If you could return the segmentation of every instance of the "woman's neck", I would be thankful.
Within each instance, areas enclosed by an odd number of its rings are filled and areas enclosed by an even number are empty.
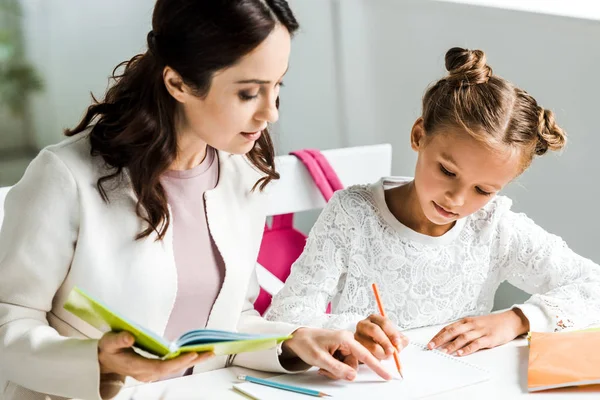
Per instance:
[[[178,171],[191,169],[201,164],[206,159],[208,145],[192,133],[188,134],[179,134],[177,137],[177,154],[176,158],[169,168],[169,170],[174,170]]]
[[[389,210],[398,221],[412,230],[425,235],[436,237],[442,236],[454,226],[455,222],[445,225],[438,225],[431,222],[424,213],[419,201],[414,185],[414,180],[404,185],[391,189],[385,191],[385,200]]]

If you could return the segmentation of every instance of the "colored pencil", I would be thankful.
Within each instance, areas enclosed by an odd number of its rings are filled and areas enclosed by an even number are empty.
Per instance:
[[[373,282],[372,287],[375,297],[381,316],[386,317],[382,302],[377,285]],[[393,355],[397,369],[401,377],[403,378],[402,369],[399,359],[397,350],[396,352],[395,350]]]
[[[238,376],[239,381],[240,380],[263,385],[275,388],[289,391],[312,396],[317,397],[330,397],[330,395],[314,390],[291,385],[284,384],[263,379],[247,375],[242,375]]]

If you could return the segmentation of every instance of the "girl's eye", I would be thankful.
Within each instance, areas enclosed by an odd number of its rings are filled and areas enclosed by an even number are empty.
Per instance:
[[[492,193],[484,191],[478,187],[476,187],[476,189],[477,193],[485,196],[490,196],[491,194]]]
[[[453,177],[455,176],[455,174],[447,170],[444,166],[440,164],[440,169],[444,174],[448,176]]]

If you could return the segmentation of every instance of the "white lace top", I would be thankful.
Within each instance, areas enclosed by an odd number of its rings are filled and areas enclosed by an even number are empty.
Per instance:
[[[386,178],[373,185],[354,186],[335,194],[312,229],[303,253],[292,267],[292,271],[283,288],[274,298],[265,318],[302,325],[354,330],[358,321],[378,311],[371,287],[372,281],[377,283],[387,315],[401,330],[444,323],[464,317],[491,313],[495,293],[501,282],[506,281],[533,295],[525,304],[518,306],[529,320],[532,331],[557,331],[572,327],[584,327],[600,323],[600,267],[590,260],[575,254],[560,237],[548,233],[523,214],[510,211],[511,200],[503,196],[497,196],[478,212],[459,220],[444,236],[432,237],[418,233],[401,224],[392,214],[385,203],[384,189],[406,183],[410,178]],[[331,302],[331,314],[326,314],[326,306]]]

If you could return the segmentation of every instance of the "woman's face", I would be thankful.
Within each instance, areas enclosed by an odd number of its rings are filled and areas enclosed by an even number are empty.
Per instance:
[[[277,24],[269,36],[250,53],[243,57],[237,64],[216,72],[213,77],[209,91],[205,97],[198,97],[187,85],[179,83],[180,91],[173,87],[174,79],[179,78],[173,70],[166,69],[164,77],[167,88],[180,105],[177,122],[178,146],[184,152],[186,147],[210,146],[216,149],[235,154],[244,154],[249,152],[268,124],[277,121],[278,115],[276,104],[282,79],[287,70],[291,44],[290,34],[284,26]]]

